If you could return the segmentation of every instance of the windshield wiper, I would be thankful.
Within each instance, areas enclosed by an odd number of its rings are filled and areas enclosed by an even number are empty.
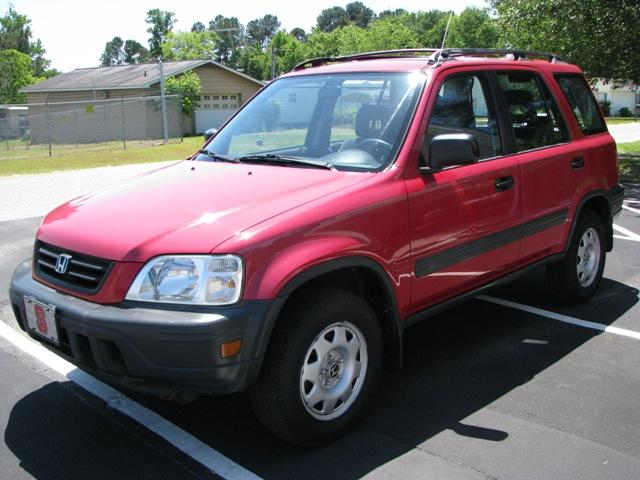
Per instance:
[[[273,154],[254,154],[252,155],[247,155],[236,158],[236,161],[243,162],[250,162],[289,165],[296,165],[319,168],[331,170],[336,170],[334,166],[331,163],[307,159],[298,157],[284,156]]]
[[[220,161],[234,163],[239,163],[239,160],[235,158],[211,152],[205,149],[201,149],[196,153],[204,155],[216,161]]]

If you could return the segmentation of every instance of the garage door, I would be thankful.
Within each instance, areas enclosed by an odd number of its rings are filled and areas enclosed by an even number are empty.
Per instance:
[[[202,93],[198,106],[195,112],[195,123],[196,133],[202,133],[211,128],[217,128],[229,118],[237,109],[240,104],[240,93]]]

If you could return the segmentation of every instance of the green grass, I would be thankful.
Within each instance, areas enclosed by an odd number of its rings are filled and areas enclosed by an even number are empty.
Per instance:
[[[166,144],[162,144],[158,141],[135,141],[127,142],[127,149],[124,151],[122,142],[112,142],[96,144],[66,145],[53,145],[51,158],[47,146],[30,146],[28,151],[25,144],[12,143],[7,150],[5,144],[0,144],[0,176],[41,173],[63,170],[73,170],[77,169],[171,160],[186,158],[195,152],[203,143],[202,136],[183,139],[185,141],[173,140]]]
[[[617,144],[619,165],[619,174],[622,180],[633,182],[640,182],[640,141],[633,142]]]
[[[621,143],[617,144],[617,150],[619,154],[625,154],[640,155],[640,141],[634,141],[636,142]]]
[[[627,124],[627,123],[640,122],[640,119],[636,119],[632,117],[631,118],[615,117],[607,117],[605,120],[608,125]]]

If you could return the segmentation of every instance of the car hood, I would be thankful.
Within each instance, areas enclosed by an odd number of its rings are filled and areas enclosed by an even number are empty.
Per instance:
[[[37,239],[68,250],[117,261],[143,262],[156,255],[177,253],[184,254],[209,253],[222,242],[265,220],[281,214],[298,206],[370,178],[371,174],[342,172],[308,168],[208,162],[183,161],[133,178],[63,204],[48,214],[37,232]]]

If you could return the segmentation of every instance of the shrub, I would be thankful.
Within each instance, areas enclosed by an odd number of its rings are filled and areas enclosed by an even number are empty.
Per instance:
[[[599,104],[602,110],[603,115],[606,117],[610,117],[611,115],[611,102],[607,101],[601,101],[603,102],[599,102]]]
[[[633,114],[631,110],[627,107],[621,107],[619,111],[619,116],[622,117],[628,118],[633,116]]]
[[[201,83],[198,75],[191,71],[189,71],[177,77],[170,77],[165,80],[165,92],[168,94],[179,94],[180,96],[182,111],[187,115],[192,115],[196,108],[201,92]]]

